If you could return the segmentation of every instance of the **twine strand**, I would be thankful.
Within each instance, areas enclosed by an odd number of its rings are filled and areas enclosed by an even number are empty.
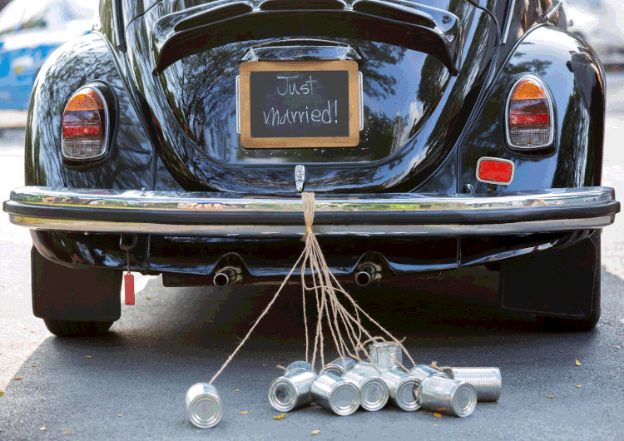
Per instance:
[[[303,211],[306,229],[303,239],[305,243],[303,252],[273,297],[236,348],[212,378],[210,384],[221,374],[249,338],[263,317],[268,313],[297,267],[301,264],[302,296],[306,347],[305,352],[306,363],[309,359],[310,345],[306,306],[306,291],[314,292],[316,302],[317,318],[310,365],[314,366],[318,354],[322,367],[325,367],[323,330],[324,324],[328,327],[340,359],[344,362],[347,355],[359,361],[363,360],[359,356],[360,351],[364,353],[366,359],[377,368],[367,351],[365,345],[372,341],[392,344],[400,346],[415,367],[415,362],[403,344],[404,339],[399,341],[360,307],[355,300],[340,284],[329,268],[322,252],[320,245],[313,232],[315,202],[314,193],[304,192],[302,195]],[[374,336],[362,325],[362,316],[367,319],[387,337]],[[348,310],[338,297],[338,293],[342,294],[353,311]],[[312,286],[305,284],[306,269],[310,270]],[[362,343],[363,336],[368,339]],[[401,364],[402,369],[408,370]],[[389,353],[383,348],[384,352]]]

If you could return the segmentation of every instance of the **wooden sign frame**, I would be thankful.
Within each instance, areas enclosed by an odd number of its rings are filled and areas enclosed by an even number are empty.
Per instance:
[[[356,61],[348,60],[330,61],[276,62],[245,62],[240,65],[239,101],[240,135],[241,145],[245,148],[307,148],[330,147],[354,147],[358,145],[360,140],[360,91],[358,65]],[[251,138],[251,132],[250,72],[296,72],[299,71],[348,71],[349,101],[349,137],[311,137]]]

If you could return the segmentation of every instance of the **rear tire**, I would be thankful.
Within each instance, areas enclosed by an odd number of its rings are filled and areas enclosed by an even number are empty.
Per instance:
[[[49,331],[59,337],[92,337],[106,334],[114,322],[96,322],[74,321],[44,319],[44,322]]]

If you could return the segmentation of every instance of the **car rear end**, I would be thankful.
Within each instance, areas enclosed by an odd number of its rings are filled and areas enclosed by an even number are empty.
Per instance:
[[[541,10],[539,3],[490,2],[488,11],[465,0],[409,2],[358,1],[266,2],[102,2],[95,36],[81,48],[70,48],[49,63],[33,102],[27,149],[27,187],[15,190],[5,207],[14,222],[32,229],[37,252],[60,265],[122,271],[128,264],[124,244],[131,244],[129,268],[151,274],[161,274],[167,286],[197,286],[278,281],[287,274],[301,251],[305,232],[300,191],[316,193],[315,230],[333,273],[359,283],[469,267],[482,267],[500,272],[501,306],[560,318],[587,319],[594,311],[598,229],[611,224],[619,208],[612,189],[600,187],[605,78],[593,52],[556,26],[556,11]],[[523,12],[550,15],[551,22],[515,32]],[[527,293],[517,263],[544,279],[541,288]],[[554,288],[570,291],[587,281],[589,293],[578,298],[543,295]],[[76,75],[77,61],[99,68],[82,78]],[[73,74],[57,85],[47,79],[70,68]],[[567,285],[560,280],[572,267],[580,269]],[[53,124],[46,119],[45,109],[55,108]],[[558,263],[547,269],[540,256]],[[84,312],[86,321],[98,316]]]

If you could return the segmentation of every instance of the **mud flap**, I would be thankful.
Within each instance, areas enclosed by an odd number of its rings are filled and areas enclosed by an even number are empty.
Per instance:
[[[101,269],[72,269],[53,262],[45,258],[33,247],[31,253],[31,274],[33,309],[34,315],[40,318],[56,320],[95,321],[114,321],[120,318],[121,312],[120,296],[122,275],[120,271]]]
[[[542,254],[529,258],[504,261],[501,266],[499,293],[502,308],[529,312],[545,316],[581,319],[588,318],[594,306],[594,282],[596,277],[600,277],[600,267],[596,260],[599,256],[591,237],[571,246],[555,251]]]

